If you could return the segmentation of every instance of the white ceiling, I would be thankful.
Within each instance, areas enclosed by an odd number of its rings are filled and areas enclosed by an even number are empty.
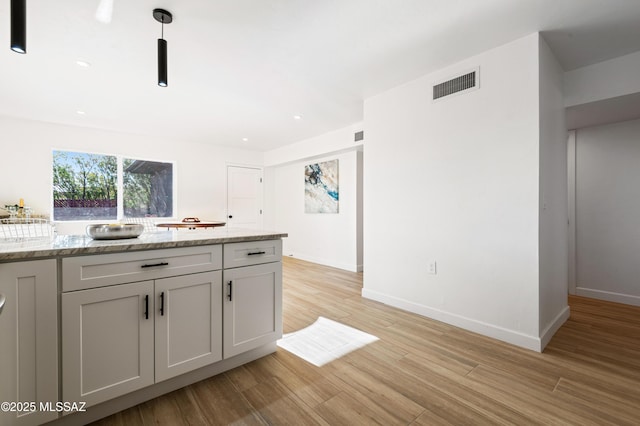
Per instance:
[[[0,115],[11,116],[132,133],[156,135],[178,141],[192,141],[265,150],[295,142],[363,120],[363,99],[464,58],[540,30],[566,71],[640,50],[640,0],[626,0],[116,0],[111,24],[99,23],[94,16],[99,0],[28,0],[28,55],[18,55],[9,49],[9,0],[0,4]],[[153,8],[163,7],[174,14],[174,20],[164,31],[169,48],[169,88],[156,86],[156,42],[162,27],[151,17]],[[93,65],[85,69],[75,64],[79,58]],[[291,118],[297,114],[304,116],[300,121]]]

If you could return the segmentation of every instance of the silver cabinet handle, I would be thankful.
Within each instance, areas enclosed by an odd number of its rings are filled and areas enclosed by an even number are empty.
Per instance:
[[[0,294],[0,312],[1,314],[6,301],[6,298],[4,294]]]

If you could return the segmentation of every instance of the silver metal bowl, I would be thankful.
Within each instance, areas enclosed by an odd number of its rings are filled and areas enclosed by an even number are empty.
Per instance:
[[[124,239],[135,238],[142,234],[145,225],[139,224],[96,224],[94,225],[88,225],[86,229],[87,235],[96,240],[101,240]]]

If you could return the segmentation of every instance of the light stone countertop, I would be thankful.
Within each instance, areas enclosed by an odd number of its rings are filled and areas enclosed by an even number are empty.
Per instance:
[[[7,241],[0,240],[0,262],[31,259],[106,253],[112,253],[137,250],[147,250],[240,242],[269,240],[287,237],[288,233],[242,229],[213,228],[201,230],[190,230],[186,229],[150,232],[146,232],[136,238],[116,240],[94,240],[84,235],[60,235],[51,240],[37,240]]]

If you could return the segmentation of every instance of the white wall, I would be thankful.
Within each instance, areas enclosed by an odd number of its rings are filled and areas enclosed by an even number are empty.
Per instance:
[[[563,81],[563,71],[557,60],[544,40],[540,38],[539,64],[540,76],[539,94],[540,136],[540,152],[539,255],[539,296],[540,316],[539,323],[542,346],[546,345],[559,326],[568,319],[569,311],[567,299],[568,287],[568,223],[567,152],[567,134],[564,110]]]
[[[567,72],[564,77],[565,107],[573,106],[631,94],[640,92],[640,80],[638,76],[640,72],[640,51]]]
[[[265,228],[282,230],[290,235],[283,242],[283,253],[305,260],[352,271],[362,270],[362,155],[362,142],[354,142],[354,133],[363,129],[360,122],[353,125],[265,153],[265,164],[272,167],[265,167]],[[340,197],[338,214],[305,214],[304,209],[304,165],[333,159],[339,159],[339,183]]]
[[[567,125],[568,129],[574,129],[595,126],[601,126],[618,122],[633,120],[640,118],[640,81],[637,77],[640,72],[640,51],[630,54],[574,70],[564,73],[564,85]]]
[[[272,218],[270,224],[273,228],[283,230],[288,233],[288,238],[283,240],[283,254],[313,262],[352,271],[362,270],[362,258],[358,259],[358,247],[359,249],[357,216],[358,200],[357,183],[358,173],[358,152],[353,150],[348,152],[296,162],[273,168],[271,179],[275,190],[268,193],[274,199],[270,205]],[[339,159],[339,214],[305,214],[304,195],[304,168],[306,164]]]
[[[364,296],[532,349],[541,350],[539,299],[539,206],[540,184],[539,35],[533,34],[366,100],[364,127],[366,131],[364,205]],[[438,102],[431,102],[431,83],[480,66],[481,89]],[[429,275],[426,268],[429,260],[437,261],[437,275]],[[567,186],[565,177],[556,184]]]
[[[202,144],[193,144],[177,140],[165,140],[138,135],[120,133],[4,117],[0,117],[0,136],[2,140],[0,167],[0,204],[16,203],[21,198],[38,213],[51,214],[52,150],[70,150],[131,156],[144,159],[176,162],[178,203],[176,217],[196,216],[204,220],[224,220],[226,204],[226,162],[231,163],[262,166],[264,153]],[[58,223],[57,227],[58,233],[83,233],[86,223]]]
[[[640,251],[640,148],[640,119],[606,126],[577,129],[575,138],[576,146],[576,293],[583,296],[592,297],[640,306],[640,263],[637,258]]]
[[[304,159],[308,159],[333,153],[337,153],[352,150],[363,145],[362,141],[354,142],[354,133],[363,130],[361,122],[323,134],[313,138],[303,140],[296,143],[284,146],[264,153],[264,165],[267,167],[280,165]]]

